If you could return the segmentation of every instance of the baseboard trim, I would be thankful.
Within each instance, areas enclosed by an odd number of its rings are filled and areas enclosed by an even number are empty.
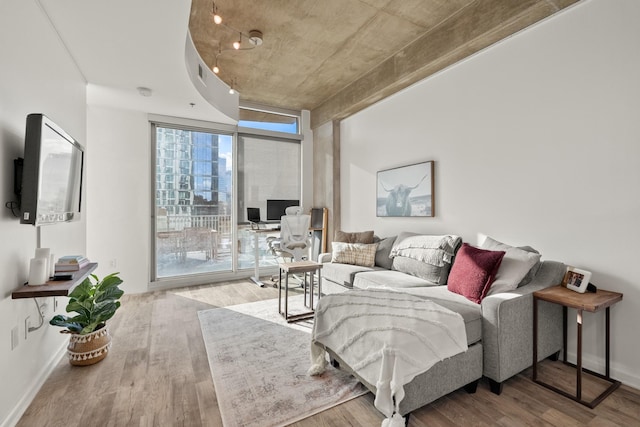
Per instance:
[[[29,386],[27,391],[22,397],[12,411],[8,415],[5,420],[0,423],[0,427],[15,427],[43,385],[55,368],[61,359],[66,353],[66,348],[68,343],[64,341],[59,348],[49,360],[47,364],[42,367]]]
[[[640,376],[636,373],[623,369],[622,369],[612,361],[610,368],[610,374],[611,378],[615,379],[630,387],[640,390]],[[605,359],[600,357],[594,357],[591,355],[583,354],[583,367],[590,370],[604,374],[605,370]],[[576,355],[575,351],[567,351],[568,361],[575,363],[576,359]]]

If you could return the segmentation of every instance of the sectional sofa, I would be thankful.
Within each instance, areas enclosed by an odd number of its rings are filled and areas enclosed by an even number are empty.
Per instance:
[[[332,253],[321,254],[319,260],[322,264],[322,294],[330,294],[368,288],[390,287],[428,299],[460,314],[464,318],[468,347],[467,351],[439,362],[405,386],[406,397],[400,402],[400,414],[404,415],[463,386],[470,392],[474,392],[479,379],[486,376],[493,392],[500,395],[505,381],[532,365],[533,292],[560,283],[567,268],[562,262],[542,260],[540,254],[530,247],[513,247],[489,238],[478,248],[464,243],[456,236],[426,236],[407,232],[385,239],[376,239],[370,231],[365,233],[335,234],[341,241],[334,241]],[[538,355],[540,360],[549,357],[556,357],[562,347],[562,308],[557,305],[539,302],[539,324]],[[482,289],[466,289],[466,283],[476,281],[478,272],[472,270],[485,261],[477,261],[482,257],[502,258],[487,269]],[[347,370],[351,369],[332,348],[326,348],[333,362]],[[364,383],[375,395],[375,384]],[[360,253],[364,247],[368,254]]]

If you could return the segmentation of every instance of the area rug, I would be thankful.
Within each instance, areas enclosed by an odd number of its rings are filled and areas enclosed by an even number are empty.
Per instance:
[[[307,376],[306,372],[310,365],[310,344],[311,322],[302,322],[287,324],[278,312],[278,299],[213,309],[198,312],[200,322],[219,407],[224,427],[249,426],[264,427],[283,426],[295,422],[364,394],[368,391],[350,375],[331,367],[320,377]],[[290,297],[290,307],[302,306],[302,296]]]

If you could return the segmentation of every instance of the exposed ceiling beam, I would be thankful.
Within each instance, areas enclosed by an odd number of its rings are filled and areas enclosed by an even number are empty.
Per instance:
[[[472,3],[380,64],[311,111],[311,127],[315,128],[329,121],[343,119],[477,52],[555,13],[580,0],[533,0],[523,1],[479,0]]]

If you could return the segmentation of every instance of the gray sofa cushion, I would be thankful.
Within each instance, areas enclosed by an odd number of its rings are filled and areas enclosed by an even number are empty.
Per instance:
[[[391,250],[396,239],[396,236],[394,236],[378,240],[378,246],[375,257],[375,265],[389,270],[392,268],[393,259],[389,257]]]
[[[397,256],[393,258],[392,267],[393,270],[410,275],[415,276],[429,282],[429,285],[441,285],[446,284],[451,265],[447,263],[442,267],[436,266],[420,261],[406,257]]]
[[[518,285],[518,288],[526,285],[531,282],[534,277],[535,277],[539,270],[541,265],[540,259],[529,271],[527,274]],[[518,248],[528,252],[539,254],[540,252],[533,248],[529,246],[519,246]]]
[[[376,269],[376,267],[367,267],[355,265],[336,263],[323,263],[322,276],[324,280],[330,280],[339,284],[350,287],[353,285],[354,276],[358,273],[372,271]]]
[[[354,287],[362,289],[370,287],[382,287],[405,288],[433,286],[433,284],[421,278],[393,270],[379,269],[379,270],[367,272],[361,272],[357,274],[353,282]]]
[[[390,254],[393,256],[392,269],[421,278],[427,281],[432,285],[443,285],[447,283],[447,279],[453,262],[453,256],[457,251],[462,241],[458,236],[427,236],[416,233],[408,232],[402,232],[397,236]],[[436,250],[427,246],[422,246],[428,243],[416,239],[422,238],[439,238],[441,246]],[[437,262],[431,261],[426,261],[421,257],[415,256],[423,256],[434,254],[442,257],[437,259]],[[449,243],[455,245],[455,247],[449,247]],[[411,249],[406,248],[407,244]],[[401,248],[405,245],[405,249]]]
[[[404,292],[423,297],[460,314],[464,320],[468,346],[482,339],[482,309],[480,304],[473,303],[461,295],[448,291],[447,286],[433,286],[429,287],[403,289]]]

